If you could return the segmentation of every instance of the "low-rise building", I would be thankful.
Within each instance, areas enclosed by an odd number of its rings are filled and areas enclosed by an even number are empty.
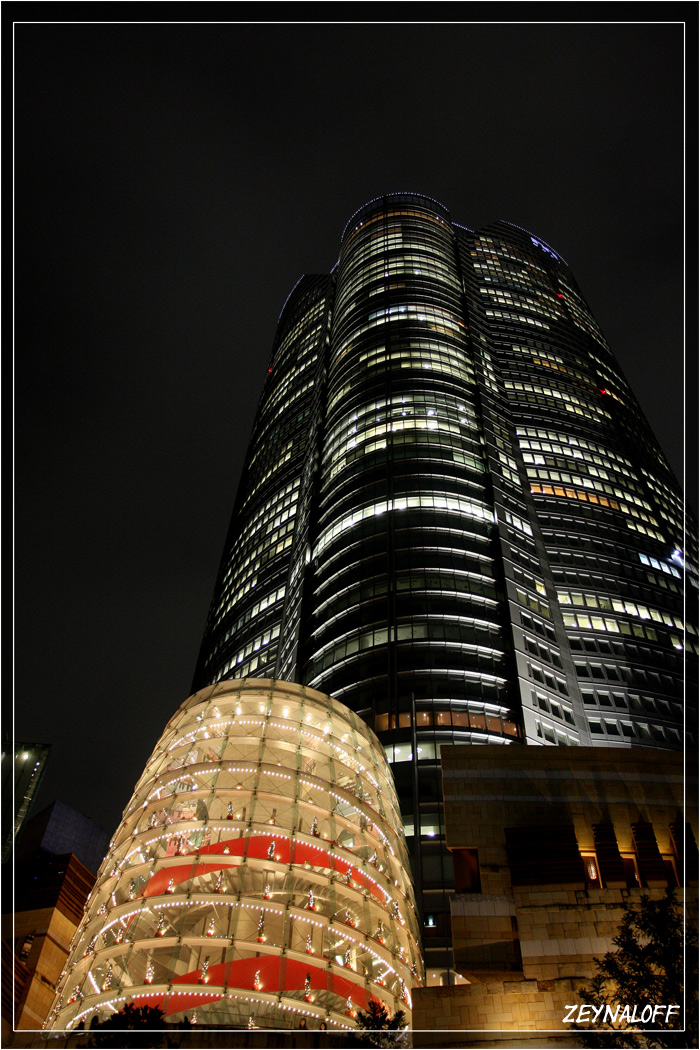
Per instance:
[[[568,1030],[565,1006],[580,1003],[579,988],[596,972],[596,960],[610,950],[626,905],[643,897],[662,897],[669,886],[675,887],[691,921],[697,922],[697,809],[692,805],[698,780],[685,768],[683,755],[642,749],[472,747],[455,745],[442,748],[446,838],[454,860],[455,890],[451,906],[455,967],[470,984],[418,990],[414,998],[414,1029],[463,1031],[463,1038],[438,1045],[484,1045],[486,1031],[498,1042],[502,1031],[553,1033]],[[415,1045],[426,1045],[426,1037],[424,1032]]]
[[[65,965],[71,942],[84,913],[85,904],[94,882],[94,876],[72,853],[61,856],[41,856],[17,865],[15,871],[15,913],[3,916],[3,939],[14,946],[16,987],[18,992],[14,1025],[15,1029],[41,1029],[55,995],[56,982]]]

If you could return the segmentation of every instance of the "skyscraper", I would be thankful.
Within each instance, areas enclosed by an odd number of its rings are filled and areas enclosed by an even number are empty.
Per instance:
[[[424,195],[396,194],[374,199],[353,215],[342,234],[339,260],[329,275],[303,276],[282,309],[197,665],[193,690],[230,678],[261,677],[298,682],[333,696],[368,721],[386,749],[398,790],[424,928],[427,966],[449,965],[448,890],[452,884],[451,859],[440,843],[443,832],[439,756],[444,742],[681,748],[686,710],[695,714],[697,557],[696,534],[684,510],[681,490],[564,259],[539,237],[505,221],[475,231],[452,221],[445,207]]]
[[[3,741],[2,758],[2,859],[3,863],[11,856],[14,842],[26,819],[43,777],[50,750],[50,745],[33,743]]]

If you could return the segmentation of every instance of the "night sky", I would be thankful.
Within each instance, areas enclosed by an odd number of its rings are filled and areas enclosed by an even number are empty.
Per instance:
[[[168,717],[187,698],[244,455],[281,306],[301,273],[327,272],[337,259],[341,231],[351,214],[371,198],[393,191],[420,191],[445,203],[455,221],[474,227],[505,218],[540,236],[567,260],[679,478],[683,476],[684,287],[684,24],[106,24],[15,26],[15,683],[14,736],[53,745],[37,809],[57,798],[113,831]]]

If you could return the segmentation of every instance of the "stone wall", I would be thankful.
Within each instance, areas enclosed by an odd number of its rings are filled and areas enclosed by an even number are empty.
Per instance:
[[[568,1031],[568,1026],[563,1023],[566,1004],[579,1001],[577,981],[567,980],[545,982],[534,980],[513,979],[450,987],[418,989],[414,993],[414,1030],[446,1030],[455,1029],[497,1032],[501,1031],[538,1032],[549,1030]]]
[[[455,745],[442,750],[447,845],[454,855],[457,890],[451,900],[455,967],[471,984],[414,990],[414,1046],[448,1047],[515,1046],[575,1046],[581,1039],[564,1021],[567,1006],[582,1002],[579,990],[596,971],[596,960],[610,950],[626,905],[646,896],[661,898],[678,873],[682,882],[683,856],[677,845],[678,828],[690,824],[687,886],[676,890],[690,921],[697,925],[697,809],[685,808],[686,790],[692,802],[695,782],[684,778],[683,755],[668,752],[588,748],[536,748],[468,747]],[[599,826],[606,825],[606,853],[600,846]]]

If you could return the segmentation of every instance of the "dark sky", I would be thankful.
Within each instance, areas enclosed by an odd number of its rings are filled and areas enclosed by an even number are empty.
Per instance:
[[[303,272],[327,272],[337,258],[341,231],[354,210],[385,191],[419,191],[444,202],[455,220],[473,227],[505,218],[544,238],[570,265],[678,476],[683,475],[684,25],[679,22],[626,24],[16,24],[15,29],[15,444],[15,736],[53,745],[39,806],[58,798],[113,831],[147,758],[171,713],[187,697],[249,433],[280,309],[292,286]]]

